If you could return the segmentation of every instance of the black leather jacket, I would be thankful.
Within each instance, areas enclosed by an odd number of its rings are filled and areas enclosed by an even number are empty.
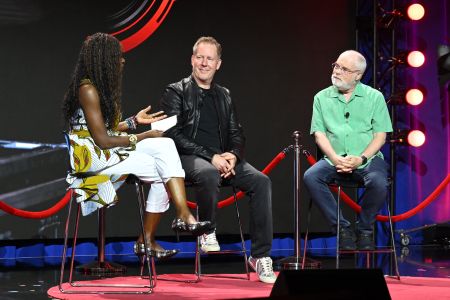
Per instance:
[[[169,116],[177,115],[178,121],[174,127],[165,132],[165,136],[172,138],[176,145],[180,155],[197,155],[211,161],[215,152],[208,148],[194,142],[199,122],[201,104],[203,100],[202,91],[193,78],[190,76],[178,82],[168,85],[165,90],[161,100],[161,109]],[[239,161],[243,159],[243,152],[245,141],[242,127],[239,122],[230,95],[229,90],[214,83],[211,88],[216,97],[216,106],[219,118],[219,129],[221,148],[222,152],[230,152],[236,155]]]

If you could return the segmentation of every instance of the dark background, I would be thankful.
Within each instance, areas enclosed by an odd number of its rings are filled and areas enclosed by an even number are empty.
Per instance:
[[[313,95],[330,84],[331,64],[341,51],[355,47],[354,1],[344,0],[323,2],[286,0],[265,2],[255,0],[237,1],[177,0],[163,23],[152,36],[139,46],[125,54],[126,62],[123,86],[123,103],[124,116],[131,115],[150,103],[156,109],[164,86],[191,74],[190,58],[194,41],[202,35],[213,35],[223,46],[222,66],[216,76],[216,82],[230,89],[247,139],[246,159],[261,171],[281,150],[292,143],[291,133],[296,130],[303,132],[302,145],[315,153],[314,141],[309,134]],[[125,7],[129,1],[14,1],[0,0],[0,28],[2,33],[0,83],[0,139],[52,143],[63,143],[61,103],[77,58],[81,43],[86,36],[98,31],[113,32],[112,23],[121,21],[110,16]],[[293,152],[289,154],[270,174],[273,184],[274,233],[289,233],[293,231]],[[131,187],[125,187],[119,191],[120,203],[108,211],[108,221],[116,224],[107,227],[109,236],[134,236],[137,232],[135,197]],[[37,227],[45,221],[20,219],[16,217],[3,215],[0,219],[0,235],[9,230],[9,238],[35,238]],[[226,220],[233,217],[232,207],[219,211],[219,233],[237,233],[233,223]],[[313,215],[314,231],[328,231],[328,228],[316,210]],[[167,235],[173,214],[174,209],[165,217],[159,231],[160,235]],[[52,206],[59,198],[24,209],[39,210]],[[304,216],[308,196],[303,187],[300,194]],[[57,226],[47,232],[47,237],[61,236],[56,230]],[[86,217],[88,228],[95,223],[95,215]],[[81,233],[87,236],[94,236],[96,231],[91,229]],[[308,165],[302,157],[302,174]],[[245,219],[247,206],[245,199],[242,203]],[[60,214],[59,222],[65,219],[65,208]],[[55,178],[65,176],[57,172]]]

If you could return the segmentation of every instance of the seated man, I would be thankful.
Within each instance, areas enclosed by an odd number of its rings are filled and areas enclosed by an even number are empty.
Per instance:
[[[349,50],[342,53],[332,65],[333,69],[331,80],[333,85],[315,94],[311,128],[310,134],[314,135],[316,143],[325,156],[305,172],[304,181],[313,201],[317,204],[335,233],[336,231],[337,211],[337,204],[327,185],[335,179],[344,177],[364,182],[365,192],[362,198],[362,210],[356,225],[357,239],[350,227],[350,222],[345,219],[340,211],[340,248],[344,250],[353,250],[357,247],[361,250],[370,250],[374,248],[373,237],[373,224],[377,213],[385,201],[388,194],[387,167],[380,149],[385,142],[387,132],[392,132],[392,127],[386,103],[382,94],[378,91],[360,82],[366,67],[366,60],[361,54],[353,50]]]
[[[192,69],[192,75],[167,86],[163,95],[161,106],[168,116],[178,115],[178,124],[166,132],[166,136],[171,137],[175,142],[181,158],[182,165],[186,173],[186,180],[192,182],[196,188],[196,200],[199,207],[200,220],[211,220],[211,227],[215,229],[216,211],[221,181],[230,181],[250,197],[250,218],[251,254],[249,261],[250,266],[256,271],[261,281],[269,283],[275,282],[276,278],[272,266],[272,261],[269,255],[271,250],[272,242],[271,180],[244,160],[243,151],[245,140],[232,103],[229,91],[225,88],[213,82],[213,77],[221,65],[221,46],[213,37],[201,37],[194,45],[191,59]],[[215,230],[203,235],[201,239],[201,248],[204,252],[221,250],[216,238]]]

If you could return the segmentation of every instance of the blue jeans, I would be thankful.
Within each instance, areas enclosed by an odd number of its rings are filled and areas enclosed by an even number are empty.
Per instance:
[[[388,166],[382,158],[375,156],[368,165],[361,169],[356,169],[350,174],[342,174],[337,172],[335,167],[329,164],[326,160],[322,159],[308,169],[304,174],[304,182],[314,203],[318,206],[335,234],[336,230],[337,212],[337,203],[333,195],[328,186],[328,184],[339,178],[353,181],[364,182],[365,190],[361,198],[361,204],[362,210],[357,221],[356,230],[361,233],[372,233],[376,215],[387,199],[389,186],[387,176]],[[340,210],[340,227],[350,227],[350,222],[344,218]]]

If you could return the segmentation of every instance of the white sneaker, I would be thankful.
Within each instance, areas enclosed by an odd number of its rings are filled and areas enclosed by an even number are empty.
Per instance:
[[[217,240],[216,235],[214,230],[212,233],[208,234],[203,234],[200,239],[201,248],[202,252],[206,253],[209,252],[220,251],[220,246]]]
[[[275,282],[277,277],[273,271],[272,263],[272,259],[270,257],[254,258],[250,256],[248,260],[249,265],[257,274],[260,281],[266,283],[273,283]]]

